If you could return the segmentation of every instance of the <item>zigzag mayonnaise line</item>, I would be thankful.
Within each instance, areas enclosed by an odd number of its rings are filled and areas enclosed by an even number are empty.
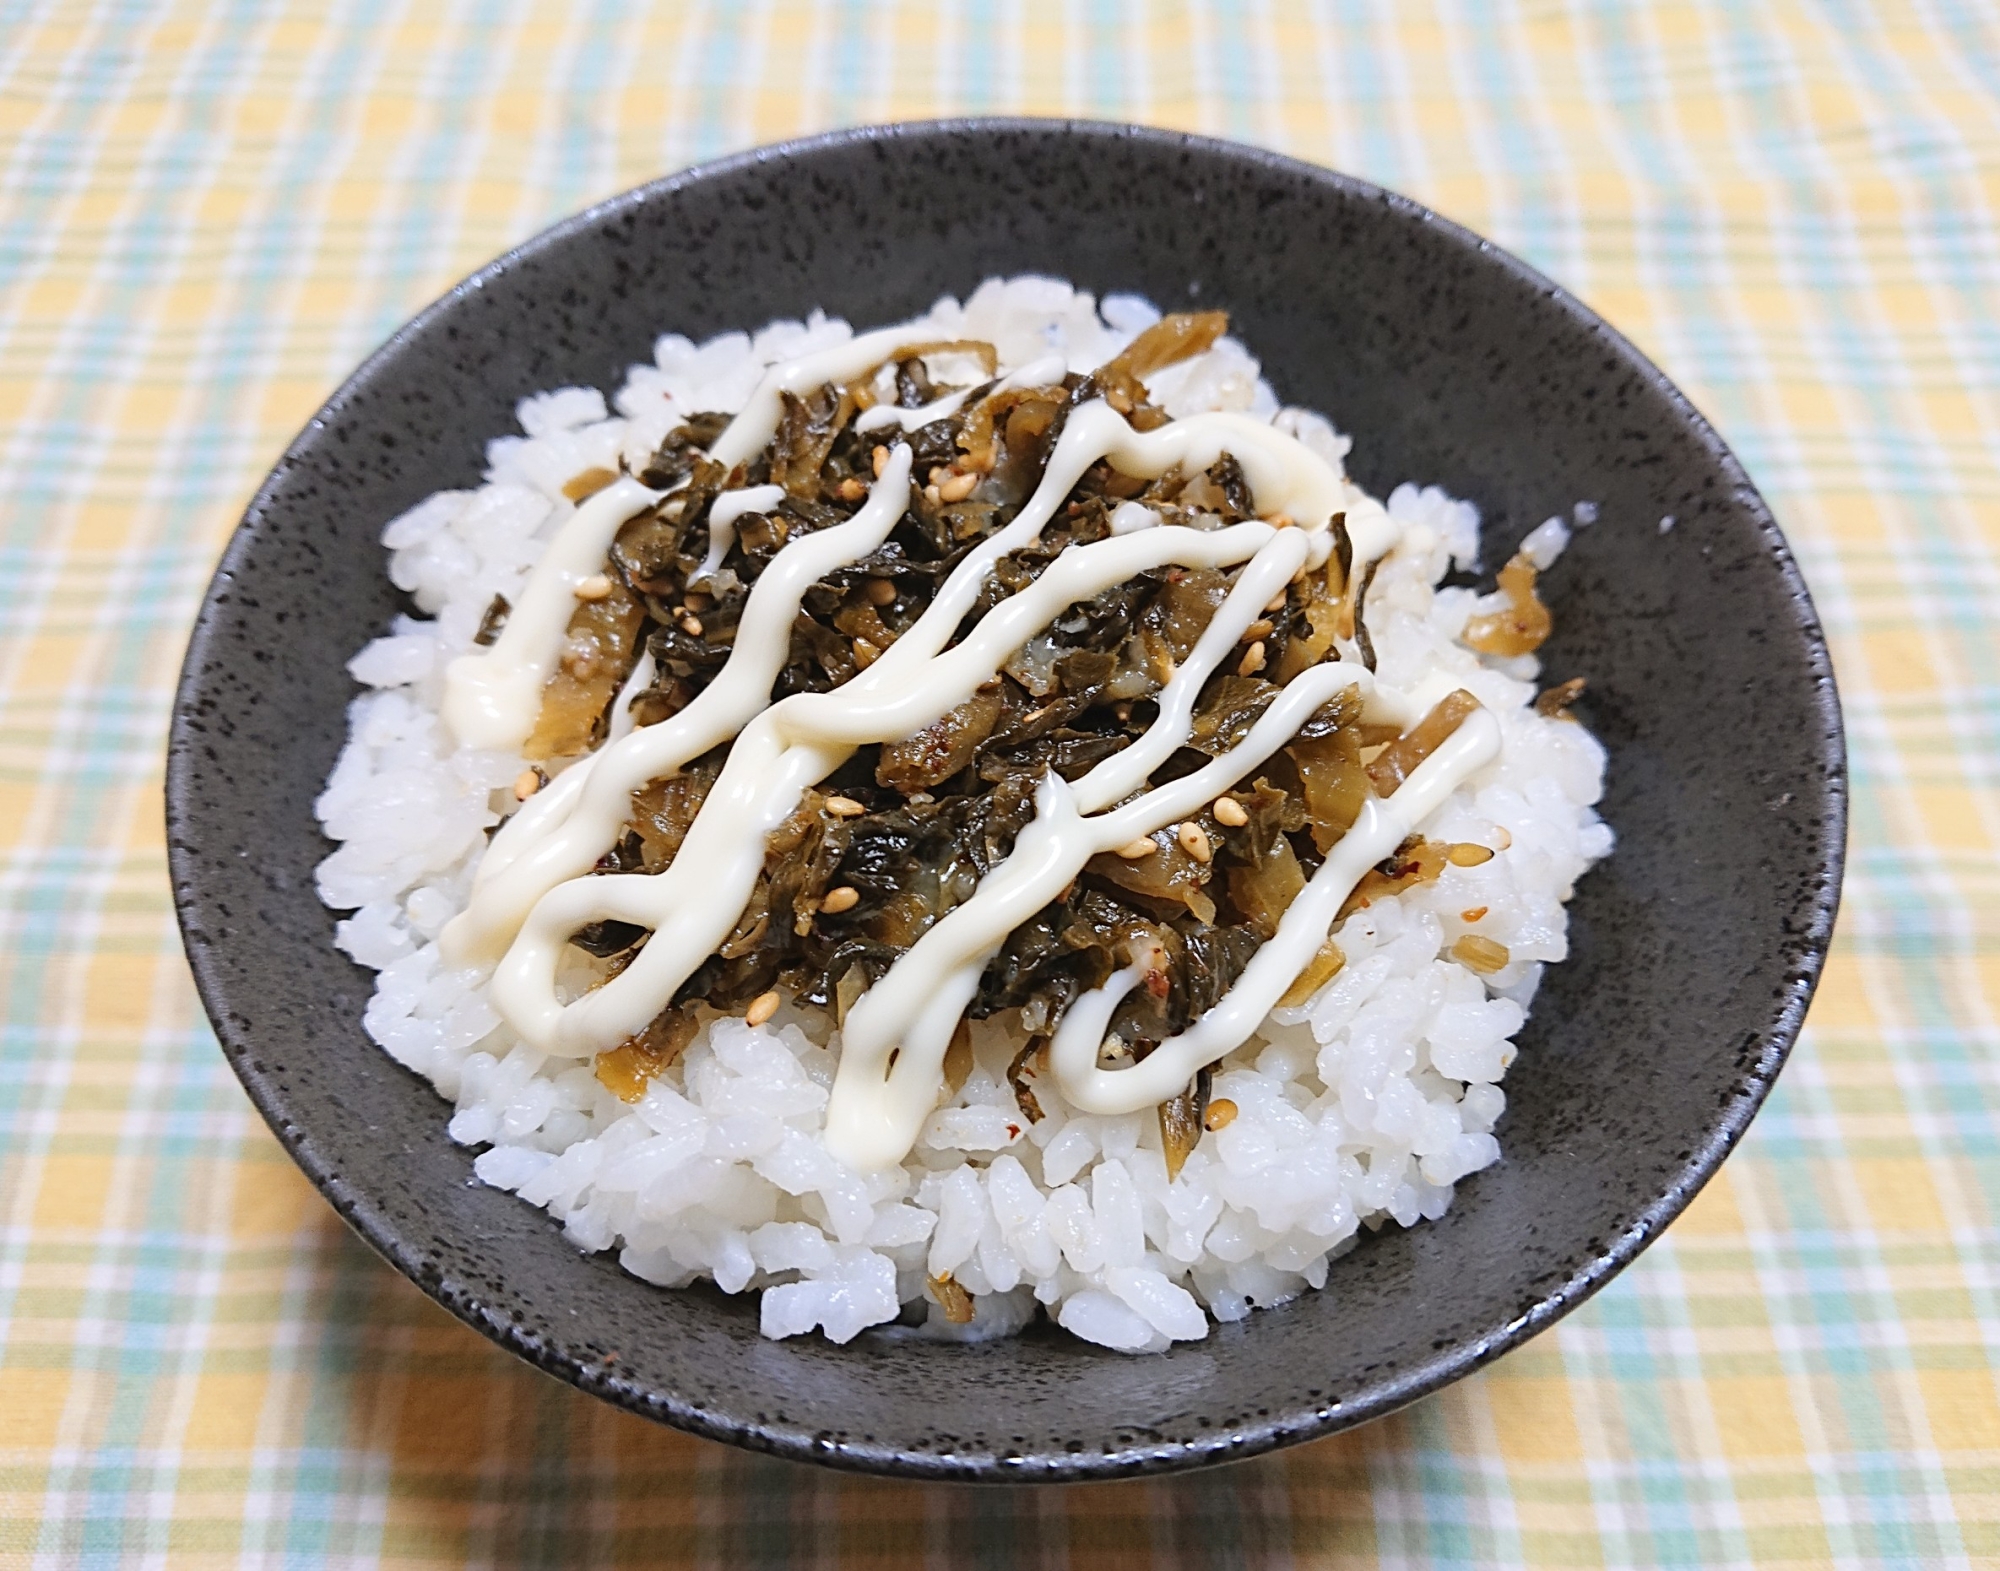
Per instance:
[[[544,686],[555,665],[575,606],[575,587],[601,570],[618,531],[629,519],[663,495],[628,477],[620,479],[585,501],[551,539],[491,648],[459,657],[447,667],[442,714],[461,746],[516,750],[529,738],[539,714]]]
[[[990,611],[961,644],[928,659],[916,656],[914,627],[862,674],[830,693],[797,694],[761,712],[744,728],[672,864],[661,873],[593,876],[554,888],[535,907],[493,978],[493,1004],[523,1038],[542,1051],[577,1056],[601,1051],[644,1029],[693,970],[726,939],[748,900],[763,862],[765,837],[795,808],[806,790],[835,769],[859,746],[914,734],[972,695],[1027,640],[1070,605],[1157,566],[1228,566],[1248,558],[1277,532],[1268,524],[1246,523],[1215,531],[1165,527],[1071,548],[1031,584]],[[646,926],[654,934],[623,973],[566,1007],[555,997],[555,973],[562,949],[576,929],[605,918]]]
[[[837,1156],[863,1170],[901,1160],[934,1102],[943,1051],[990,954],[1095,855],[1192,812],[1272,754],[1336,691],[1358,686],[1372,720],[1408,725],[1418,712],[1410,697],[1377,687],[1362,667],[1331,662],[1295,676],[1235,749],[1156,790],[1146,780],[1188,738],[1196,696],[1271,595],[1330,552],[1329,520],[1344,511],[1356,572],[1390,549],[1397,532],[1384,513],[1295,438],[1247,415],[1201,414],[1141,434],[1100,399],[1073,409],[1033,494],[1008,525],[969,551],[916,622],[865,670],[838,689],[768,702],[805,589],[881,545],[909,505],[910,451],[898,443],[866,505],[845,523],[788,542],[753,586],[728,664],[686,710],[659,725],[633,730],[615,720],[607,744],[524,805],[488,848],[467,906],[442,935],[451,964],[497,964],[490,998],[520,1038],[544,1052],[586,1057],[643,1030],[736,924],[762,867],[766,836],[857,747],[911,736],[961,703],[1070,606],[1161,565],[1246,567],[1189,658],[1158,696],[1159,717],[1142,737],[1071,784],[1049,775],[1013,854],[921,937],[849,1011],[826,1139]],[[1070,1099],[1092,1111],[1125,1110],[1173,1096],[1195,1070],[1241,1042],[1309,960],[1354,882],[1491,754],[1497,734],[1491,716],[1475,715],[1387,802],[1370,802],[1226,997],[1136,1070],[1098,1070],[1095,1045],[1131,981],[1128,971],[1072,1007],[1058,1040],[1057,1073]],[[529,733],[581,579],[600,569],[620,524],[660,495],[624,479],[581,506],[552,541],[495,648],[455,662],[447,678],[446,716],[463,741],[514,747]],[[1123,531],[1067,551],[947,649],[1002,556],[1033,543],[1095,462],[1143,479],[1205,470],[1228,453],[1268,521],[1203,531],[1122,515]],[[728,760],[672,863],[659,875],[590,875],[631,815],[631,793],[734,736]],[[773,368],[710,451],[730,468],[756,457],[775,435],[785,394],[855,379],[919,338],[892,327]],[[554,974],[573,933],[604,918],[645,926],[651,935],[622,973],[573,1003],[557,997]],[[727,492],[712,505],[708,572],[726,557],[736,516],[776,505],[774,486]],[[864,414],[867,428],[914,427],[957,411],[956,393],[922,410]],[[1064,368],[1054,359],[1018,370],[1000,386],[1058,381]]]
[[[621,525],[663,496],[626,477],[592,496],[559,528],[535,566],[501,634],[490,649],[458,658],[448,667],[442,714],[461,745],[498,749],[519,748],[531,734],[539,712],[543,686],[558,657],[573,608],[575,585],[600,569]],[[756,457],[772,441],[782,416],[784,395],[851,380],[882,364],[903,346],[922,341],[923,335],[906,325],[879,330],[772,367],[709,450],[709,456],[727,471]],[[776,502],[773,486],[717,499],[718,527],[733,527],[736,516]],[[696,577],[720,565],[721,553],[713,552]]]
[[[1036,817],[1020,832],[1011,855],[987,876],[971,899],[946,914],[850,1008],[844,1025],[842,1055],[826,1123],[828,1149],[855,1168],[866,1170],[896,1162],[908,1151],[933,1105],[945,1050],[959,1016],[971,1001],[986,963],[1013,930],[1058,896],[1089,859],[1194,813],[1276,752],[1322,705],[1346,687],[1359,686],[1373,699],[1373,679],[1364,667],[1338,662],[1318,665],[1292,679],[1238,745],[1194,772],[1096,817],[1083,816],[1081,791],[1051,772],[1038,788]],[[1185,1075],[1160,1098],[1173,1095],[1187,1081]]]
[[[735,541],[737,521],[746,514],[767,512],[785,497],[783,486],[763,485],[719,494],[712,500],[708,517],[709,544],[704,560],[686,582],[692,585],[708,581],[718,571]]]
[[[1145,975],[1138,961],[1119,972],[1102,987],[1072,1002],[1054,1036],[1050,1063],[1065,1097],[1083,1112],[1113,1115],[1155,1105],[1177,1094],[1199,1069],[1218,1060],[1248,1039],[1323,944],[1342,904],[1368,869],[1388,856],[1471,775],[1499,754],[1500,726],[1488,710],[1476,710],[1387,800],[1367,799],[1357,820],[1285,911],[1275,935],[1258,950],[1232,988],[1185,1032],[1162,1043],[1140,1063],[1111,1071],[1098,1066],[1099,1049],[1116,1006]],[[833,1147],[835,1126],[829,1121],[829,1145]]]
[[[790,629],[808,589],[826,574],[866,556],[884,541],[907,507],[911,451],[899,442],[865,506],[840,525],[802,537],[785,545],[751,589],[728,661],[715,679],[683,711],[656,725],[636,730],[569,768],[503,826],[478,869],[468,906],[441,935],[446,957],[453,964],[489,962],[500,954],[536,900],[564,880],[586,875],[631,816],[631,792],[665,776],[734,735],[764,706],[789,651]]]
[[[1194,702],[1223,657],[1234,648],[1273,592],[1283,588],[1306,560],[1310,544],[1298,531],[1281,531],[1247,564],[1185,663],[1158,697],[1159,716],[1143,737],[1069,784],[1051,775],[1038,793],[1036,819],[1022,832],[1013,855],[987,878],[969,900],[945,915],[851,1007],[843,1028],[842,1058],[828,1114],[828,1148],[855,1167],[872,1168],[905,1153],[931,1107],[945,1049],[986,963],[1013,929],[1061,892],[1091,855],[1123,845],[1193,811],[1270,756],[1327,698],[1348,685],[1362,687],[1369,719],[1407,727],[1419,713],[1392,692],[1376,690],[1372,675],[1360,666],[1323,665],[1296,677],[1238,747],[1191,776],[1145,794],[1111,814],[1103,810],[1133,794],[1187,737]]]
[[[863,433],[894,427],[907,434],[957,413],[978,389],[969,387],[946,395],[916,409],[906,409],[890,404],[879,404],[856,415],[853,429]],[[1017,388],[1061,385],[1067,365],[1061,355],[1049,355],[1032,361],[993,386],[991,392],[1002,392]]]
[[[855,530],[864,516],[886,536],[907,501],[906,485],[877,482],[867,507],[844,525],[788,543],[758,580],[726,672],[731,702],[705,705],[696,725],[681,716],[638,732],[569,769],[523,808],[498,835],[480,868],[468,906],[445,930],[446,958],[453,964],[489,963],[504,948],[535,901],[566,879],[585,876],[630,816],[629,794],[727,739],[766,700],[777,666],[756,685],[751,672],[733,676],[744,650],[761,650],[781,664],[795,601],[815,577],[866,554],[873,544],[839,554],[808,577],[803,569],[829,548],[814,543]],[[1204,469],[1228,449],[1243,467],[1261,506],[1287,512],[1319,542],[1312,548],[1323,560],[1326,524],[1347,499],[1339,477],[1297,441],[1245,416],[1203,415],[1144,434],[1135,433],[1108,405],[1096,400],[1075,410],[1036,490],[1013,521],[970,553],[942,586],[926,612],[875,664],[833,695],[859,696],[918,680],[925,662],[942,648],[977,599],[994,560],[1035,540],[1089,466],[1108,453],[1121,469],[1154,477],[1176,463]],[[1394,540],[1395,528],[1374,505],[1349,508],[1347,525],[1358,560],[1373,560]],[[775,575],[787,588],[783,598],[768,594],[769,614],[758,612],[763,583]],[[1012,654],[1001,651],[992,670]]]

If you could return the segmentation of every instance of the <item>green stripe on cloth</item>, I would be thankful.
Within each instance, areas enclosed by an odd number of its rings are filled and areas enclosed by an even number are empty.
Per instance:
[[[1169,1566],[1970,1565],[2000,1560],[2000,794],[2000,9],[1970,0],[1501,0],[975,3],[530,4],[530,0],[29,0],[0,10],[0,1357],[0,1567],[171,1565]],[[1368,1429],[1228,1470],[1155,1484],[981,1494],[843,1478],[773,1463],[648,1427],[532,1374],[444,1316],[349,1237],[251,1114],[199,1017],[171,923],[160,828],[160,765],[173,671],[205,578],[243,500],[304,417],[370,347],[464,272],[570,210],[696,159],[841,123],[980,111],[1089,114],[1200,129],[1269,145],[1406,190],[1544,266],[1631,333],[1719,423],[1769,496],[1805,566],[1834,647],[1853,747],[1853,857],[1837,952],[1798,1055],[1740,1151],[1669,1236],[1561,1327],[1474,1378]]]

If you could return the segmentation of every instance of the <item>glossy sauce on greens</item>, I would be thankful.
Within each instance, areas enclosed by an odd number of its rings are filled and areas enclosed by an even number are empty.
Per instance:
[[[1295,583],[1323,568],[1338,544],[1348,595],[1398,537],[1383,510],[1296,438],[1251,417],[1216,412],[1170,421],[1146,404],[1142,373],[1214,342],[1220,318],[1173,318],[1079,388],[1054,362],[883,418],[860,408],[853,424],[884,431],[863,506],[842,521],[785,539],[750,586],[723,666],[676,714],[635,728],[615,714],[603,745],[566,768],[502,827],[478,869],[469,903],[442,935],[449,963],[494,966],[492,1002],[521,1038],[540,1051],[583,1058],[642,1040],[708,960],[754,938],[750,910],[774,847],[807,800],[838,804],[818,788],[860,748],[880,748],[877,778],[911,797],[964,766],[1000,708],[993,695],[1003,672],[1034,693],[1051,632],[1119,586],[1149,573],[1199,586],[1193,626],[1158,657],[1151,724],[1074,778],[1046,769],[1010,850],[854,991],[842,979],[843,1051],[828,1117],[828,1148],[861,1171],[902,1160],[936,1101],[948,1052],[984,973],[1014,931],[1098,864],[1153,836],[1174,856],[1172,834],[1334,708],[1391,736],[1423,717],[1425,696],[1383,688],[1360,659],[1336,658],[1338,609],[1312,613],[1306,662],[1220,734],[1197,737],[1196,700]],[[1127,967],[1069,1001],[1050,1056],[1064,1095],[1094,1113],[1160,1104],[1248,1036],[1312,959],[1356,881],[1498,749],[1493,718],[1474,712],[1434,745],[1387,799],[1368,798],[1308,881],[1295,873],[1274,931],[1200,1017],[1127,1069],[1100,1068],[1098,1047],[1121,999],[1147,979],[1149,937],[1134,930]],[[919,616],[882,646],[856,635],[868,662],[829,689],[773,698],[805,600],[822,580],[879,552],[922,488],[912,446],[974,395],[984,446],[967,460],[969,476],[1010,464],[1057,416],[1037,480],[1010,520],[959,552]],[[553,538],[495,647],[451,667],[446,717],[465,743],[514,746],[529,735],[583,578],[602,569],[623,524],[662,504],[661,493],[624,478],[592,496]],[[801,394],[838,388],[924,346],[913,328],[889,328],[775,368],[707,450],[712,472],[734,477],[806,409]],[[1141,484],[1180,474],[1193,500],[1239,488],[1235,505],[1259,515],[1224,525],[1194,507],[1123,508],[1105,537],[1064,545],[1027,582],[1007,582],[1007,563],[1034,550],[1088,472]],[[640,802],[685,778],[668,860],[658,872],[605,871]],[[709,551],[689,587],[717,573],[747,515],[777,506],[786,489],[729,480],[710,500]],[[590,932],[644,935],[619,952],[616,973],[575,999],[561,997],[556,979],[568,946]],[[1150,779],[1192,744],[1207,760],[1156,786]],[[849,389],[829,420],[835,435],[858,401]],[[629,679],[615,708],[634,704]]]

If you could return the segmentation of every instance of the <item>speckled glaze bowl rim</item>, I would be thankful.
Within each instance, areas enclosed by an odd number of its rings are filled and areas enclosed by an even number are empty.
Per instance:
[[[220,561],[193,629],[176,697],[166,787],[170,860],[183,932],[202,902],[198,890],[181,882],[185,858],[172,832],[193,784],[185,727],[209,653],[221,594],[260,541],[248,526],[280,497],[288,472],[310,442],[406,345],[492,279],[638,207],[704,183],[822,151],[944,134],[1063,133],[1083,149],[1108,138],[1149,144],[1195,157],[1261,167],[1372,203],[1432,230],[1560,309],[1658,392],[1728,480],[1756,526],[1787,600],[1801,609],[1797,631],[1820,704],[1821,776],[1812,783],[1826,810],[1828,858],[1813,926],[1793,939],[1784,1006],[1773,1011],[1769,1051],[1741,1097],[1726,1104],[1668,1186],[1580,1269],[1497,1332],[1419,1357],[1399,1376],[1329,1410],[1307,1402],[1227,1431],[1123,1450],[972,1459],[849,1441],[834,1449],[803,1427],[753,1416],[723,1417],[586,1361],[511,1322],[462,1286],[444,1280],[356,1186],[328,1168],[226,1016],[215,967],[200,946],[189,946],[190,967],[225,1054],[252,1101],[300,1169],[372,1248],[454,1316],[523,1360],[619,1407],[698,1435],[776,1456],[861,1472],[953,1481],[1058,1482],[1154,1475],[1245,1458],[1336,1432],[1387,1414],[1472,1372],[1552,1324],[1607,1283],[1680,1214],[1733,1148],[1758,1110],[1796,1040],[1828,949],[1843,871],[1847,800],[1846,751],[1830,659],[1802,577],[1776,521],[1725,442],[1668,377],[1596,313],[1519,258],[1417,202],[1363,180],[1254,146],[1192,134],[1104,121],[1015,117],[970,117],[850,127],[732,154],[649,182],[564,219],[482,267],[412,318],[361,364],[318,410],[257,490]]]

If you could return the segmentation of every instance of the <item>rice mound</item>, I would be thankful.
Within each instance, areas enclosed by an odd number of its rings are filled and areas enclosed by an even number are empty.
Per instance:
[[[1235,1103],[1236,1117],[1202,1139],[1170,1184],[1154,1113],[1091,1117],[1068,1107],[1051,1077],[1037,1084],[1043,1119],[1024,1118],[1005,1073],[1024,1036],[1012,1018],[974,1023],[976,1066],[899,1167],[862,1175],[834,1160],[820,1137],[839,1047],[820,1011],[785,1008],[763,1027],[716,1016],[636,1105],[618,1100],[583,1061],[547,1057],[518,1042],[486,1001],[484,972],[445,968],[435,938],[464,902],[489,829],[511,808],[520,755],[458,747],[439,715],[445,664],[467,650],[494,595],[512,597],[570,505],[561,487],[584,469],[637,465],[692,411],[740,409],[766,366],[848,338],[848,324],[816,315],[697,343],[668,334],[607,406],[597,389],[563,388],[520,403],[521,434],[491,441],[484,485],[436,494],[385,527],[390,577],[420,608],[353,657],[349,739],[315,809],[336,849],[317,870],[342,950],[380,975],[363,1019],[368,1035],[455,1105],[450,1137],[478,1148],[477,1177],[551,1212],[580,1250],[616,1249],[626,1271],[667,1287],[709,1278],[727,1293],[760,1290],[763,1333],[778,1338],[818,1330],[837,1343],[889,1321],[914,1334],[977,1340],[1018,1330],[1041,1307],[1076,1336],[1118,1351],[1156,1351],[1321,1285],[1363,1229],[1442,1216],[1457,1181],[1497,1161],[1503,1078],[1544,965],[1567,955],[1565,902],[1577,877],[1613,843],[1597,813],[1605,754],[1581,725],[1534,711],[1536,660],[1482,658],[1455,640],[1469,618],[1503,603],[1439,581],[1477,558],[1477,511],[1435,489],[1400,485],[1385,505],[1404,533],[1370,586],[1366,614],[1383,681],[1404,687],[1441,668],[1499,719],[1503,750],[1423,826],[1428,837],[1500,847],[1491,860],[1367,905],[1334,932],[1347,963],[1306,1005],[1273,1012],[1261,1034],[1215,1066],[1213,1096]],[[1007,370],[1057,349],[1079,373],[1104,363],[1159,314],[1130,295],[1094,299],[1049,279],[1019,277],[934,306],[936,337],[992,340]],[[1274,420],[1338,465],[1348,445],[1318,414],[1281,408],[1243,347],[1230,339],[1152,378],[1153,396],[1175,416],[1228,408]],[[1471,932],[1506,946],[1505,969],[1483,977],[1451,956],[1453,942]],[[951,1324],[926,1283],[948,1275],[973,1296],[971,1323]],[[1564,522],[1550,519],[1524,546],[1545,567],[1569,539]]]

